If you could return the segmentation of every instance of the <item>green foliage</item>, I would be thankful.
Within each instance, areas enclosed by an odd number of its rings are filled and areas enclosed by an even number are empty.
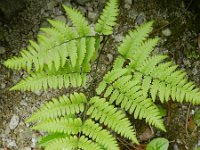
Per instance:
[[[200,126],[200,110],[197,110],[195,113],[193,119],[194,117],[194,120],[198,127]]]
[[[36,130],[45,131],[49,133],[49,136],[43,137],[40,141],[40,146],[44,146],[47,150],[57,146],[58,143],[63,144],[63,148],[67,148],[71,145],[66,145],[64,141],[69,142],[74,139],[76,144],[71,146],[78,147],[79,140],[84,140],[88,146],[86,147],[92,147],[96,146],[96,150],[104,148],[111,150],[119,149],[115,136],[111,134],[110,130],[101,128],[101,124],[108,126],[112,130],[125,137],[126,137],[135,142],[138,143],[136,137],[135,132],[130,122],[124,113],[116,108],[112,105],[105,101],[105,99],[101,99],[98,97],[93,97],[89,102],[87,113],[87,119],[83,120],[79,117],[80,113],[84,113],[83,112],[88,101],[83,93],[75,93],[68,96],[70,97],[62,96],[57,99],[53,99],[38,110],[26,121],[29,122],[34,122],[38,123],[31,129]],[[91,138],[95,143],[90,141]],[[81,146],[86,146],[85,144]],[[95,118],[94,120],[91,118]]]
[[[96,26],[95,27],[95,31],[98,33],[106,35],[109,35],[113,33],[113,27],[116,23],[117,18],[115,17],[117,17],[119,12],[118,7],[118,0],[111,0],[109,1],[108,1],[106,6],[97,22]]]
[[[68,26],[62,22],[59,21],[49,20],[49,23],[53,26],[48,28],[43,28],[40,30],[44,33],[40,35],[39,34],[37,42],[30,41],[30,44],[26,50],[22,50],[19,57],[14,57],[4,62],[4,65],[12,69],[24,69],[28,71],[30,75],[15,86],[10,90],[28,90],[32,91],[37,90],[51,88],[55,89],[64,87],[67,88],[70,86],[74,87],[81,86],[85,86],[85,81],[86,75],[90,70],[90,63],[95,54],[97,50],[95,46],[97,43],[95,42],[100,42],[95,36],[90,35],[90,29],[87,22],[83,16],[78,11],[68,7],[64,6],[66,13],[69,17],[73,23],[73,27]]]
[[[185,72],[178,70],[176,65],[166,60],[167,56],[151,54],[159,40],[158,38],[147,38],[152,30],[152,20],[127,34],[118,48],[119,55],[115,60],[112,69],[104,76],[102,80],[96,88],[96,94],[89,97],[82,93],[76,92],[67,96],[63,95],[58,98],[54,98],[45,104],[30,117],[26,122],[34,122],[33,130],[39,130],[44,131],[48,134],[40,139],[39,145],[47,150],[75,149],[96,150],[102,149],[115,150],[119,149],[118,141],[115,139],[119,135],[134,143],[138,144],[135,130],[126,113],[128,113],[136,119],[143,119],[150,125],[152,125],[164,131],[166,131],[162,118],[163,114],[157,105],[153,103],[158,99],[163,103],[171,100],[179,102],[190,102],[193,104],[199,104],[200,94],[199,89],[195,87],[194,82],[188,82]],[[51,27],[41,29],[42,33],[38,37],[37,42],[30,41],[30,45],[26,49],[21,51],[20,56],[11,58],[4,62],[4,65],[12,69],[25,69],[30,75],[11,88],[11,90],[27,90],[31,91],[38,90],[46,90],[50,88],[57,89],[72,87],[84,87],[87,80],[87,74],[91,72],[91,64],[97,57],[99,47],[101,42],[100,37],[112,34],[114,25],[116,24],[117,16],[119,12],[117,0],[109,0],[95,27],[96,34],[92,34],[87,21],[80,12],[67,6],[63,6],[69,19],[71,20],[73,26],[69,26],[62,22],[53,20],[49,20]],[[161,139],[152,141],[149,147],[154,146],[158,149],[158,141]],[[161,146],[167,145],[165,140]]]
[[[153,139],[151,142],[147,144],[146,149],[147,150],[168,150],[169,145],[169,141],[167,139],[163,138],[156,138],[157,139]]]

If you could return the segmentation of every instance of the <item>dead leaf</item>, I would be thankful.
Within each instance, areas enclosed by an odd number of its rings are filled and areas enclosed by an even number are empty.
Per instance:
[[[189,117],[188,120],[188,130],[191,132],[195,130],[196,129],[196,125],[192,117]]]
[[[153,137],[154,136],[154,132],[149,128],[146,128],[144,132],[141,134],[139,136],[140,141],[147,141]]]
[[[140,144],[142,145],[137,145],[134,150],[145,150],[146,149],[146,145],[144,144]]]

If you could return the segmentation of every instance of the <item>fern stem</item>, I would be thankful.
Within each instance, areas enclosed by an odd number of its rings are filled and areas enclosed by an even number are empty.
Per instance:
[[[96,72],[94,73],[96,73],[98,68],[100,57],[102,53],[102,51],[103,51],[108,40],[108,39],[109,38],[105,39],[105,36],[104,36],[102,41],[103,45],[99,52],[99,55],[97,59]]]
[[[62,42],[59,44],[54,46],[49,49],[46,50],[52,50],[50,49],[55,48],[62,45],[63,44],[69,43],[69,42],[78,40],[84,38],[92,38],[104,36],[105,35],[95,34],[97,35],[93,35],[89,36],[91,35],[78,37],[77,38],[73,38],[73,39]]]

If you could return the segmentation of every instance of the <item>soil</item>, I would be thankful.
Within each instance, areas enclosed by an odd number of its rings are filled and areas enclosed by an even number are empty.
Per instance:
[[[39,31],[40,27],[48,26],[46,18],[54,18],[66,21],[64,13],[62,8],[62,4],[67,4],[79,9],[88,19],[93,24],[96,20],[105,4],[105,0],[98,1],[96,0],[87,0],[83,1],[75,0],[26,0],[22,5],[12,9],[7,13],[0,1],[0,91],[0,150],[7,149],[32,150],[36,145],[38,134],[30,130],[30,124],[25,123],[25,119],[29,116],[40,106],[46,101],[63,93],[68,93],[74,89],[55,91],[54,90],[29,92],[17,91],[9,91],[9,89],[21,79],[25,77],[27,73],[23,71],[15,71],[5,68],[2,64],[6,59],[19,54],[19,51],[27,46],[29,40],[35,40]],[[112,65],[112,60],[117,54],[116,48],[123,36],[127,33],[129,29],[133,29],[138,25],[150,20],[154,20],[154,30],[151,36],[159,36],[161,39],[160,43],[154,52],[168,55],[174,62],[187,72],[189,79],[195,82],[197,86],[200,86],[200,48],[198,45],[198,36],[200,32],[200,11],[200,5],[198,0],[161,0],[148,0],[121,0],[120,5],[120,15],[118,20],[118,24],[115,29],[114,35],[109,37],[109,44],[105,44],[105,49],[101,53],[97,72],[99,80],[102,76]],[[144,146],[136,147],[127,146],[122,142],[122,149],[142,149],[152,138],[160,136],[165,137],[170,141],[170,150],[191,150],[200,145],[200,133],[193,119],[194,113],[200,108],[197,106],[193,106],[189,104],[180,104],[173,102],[169,102],[164,104],[158,104],[168,112],[164,119],[168,132],[164,133],[156,129],[151,129],[145,125],[143,121],[137,121],[136,128],[141,142]]]

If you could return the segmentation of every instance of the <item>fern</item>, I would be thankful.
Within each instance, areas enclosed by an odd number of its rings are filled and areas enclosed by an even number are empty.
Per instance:
[[[29,118],[26,122],[37,122],[37,124],[31,129],[45,131],[51,134],[42,139],[40,145],[45,146],[45,147],[49,145],[44,143],[51,143],[56,136],[55,140],[59,139],[60,143],[62,138],[63,140],[63,136],[69,137],[77,135],[77,138],[83,138],[78,136],[80,134],[84,136],[92,139],[98,145],[103,148],[103,147],[110,150],[114,150],[119,149],[117,142],[114,136],[110,132],[109,130],[103,129],[100,124],[102,123],[123,136],[126,137],[135,142],[138,143],[136,137],[135,132],[128,119],[122,111],[118,110],[112,105],[105,101],[105,99],[101,99],[98,97],[93,97],[89,102],[89,108],[87,112],[88,118],[84,121],[80,120],[82,119],[78,117],[78,114],[84,110],[84,105],[86,105],[87,100],[84,94],[80,93],[70,94],[69,98],[65,96],[60,97],[59,100],[53,99],[42,107]],[[96,123],[91,119],[94,118],[99,123]]]
[[[125,137],[135,142],[136,143],[138,143],[137,138],[136,140],[135,132],[129,121],[125,116],[125,114],[121,111],[117,110],[113,105],[111,105],[107,102],[105,102],[105,99],[100,99],[97,97],[95,97],[91,99],[90,103],[92,103],[92,105],[88,110],[87,114],[89,115],[96,120],[99,120],[101,124],[102,123],[103,123],[113,130]]]
[[[69,17],[75,25],[76,29],[74,32],[73,28],[63,24],[62,22],[49,20],[49,21],[52,26],[51,28],[44,28],[40,30],[44,32],[44,34],[38,36],[38,42],[34,42],[30,41],[30,45],[27,49],[21,52],[21,56],[12,58],[4,62],[4,65],[10,68],[15,69],[24,69],[30,72],[30,76],[18,83],[12,90],[31,90],[31,91],[50,88],[60,88],[64,87],[68,88],[70,84],[74,87],[83,86],[85,82],[86,75],[90,70],[90,62],[95,56],[97,50],[95,49],[96,41],[96,36],[90,36],[89,25],[88,27],[87,22],[81,14],[77,11],[68,7],[64,7]],[[81,82],[75,83],[76,80]],[[30,83],[33,82],[32,86]],[[79,19],[74,19],[77,17]]]
[[[109,102],[112,103],[115,101],[115,104],[118,105],[120,104],[122,108],[129,112],[131,115],[134,111],[134,115],[135,119],[140,119],[145,118],[146,122],[155,126],[165,131],[165,128],[162,121],[159,110],[154,104],[151,99],[144,97],[144,96],[140,82],[142,78],[142,74],[136,74],[134,75],[128,74],[128,69],[115,69],[104,76],[104,78],[97,89],[97,94],[101,94],[105,89],[104,97],[109,97]]]
[[[31,122],[35,123],[31,129],[45,131],[46,135],[39,140],[39,146],[49,150],[75,149],[94,150],[117,150],[121,148],[118,144],[117,137],[120,136],[139,145],[134,127],[127,116],[127,112],[136,119],[144,120],[150,125],[152,125],[166,132],[162,119],[162,115],[154,102],[159,99],[162,103],[172,100],[178,102],[189,102],[193,104],[199,104],[200,92],[193,82],[189,82],[184,72],[171,62],[166,60],[167,56],[163,55],[152,55],[152,52],[159,41],[159,38],[147,38],[152,30],[152,21],[143,25],[128,33],[118,48],[119,54],[115,60],[112,68],[103,78],[96,88],[92,88],[97,92],[91,91],[90,97],[82,93],[75,92],[67,97],[66,95],[55,98],[45,104],[28,118],[26,122]],[[92,35],[87,21],[80,12],[67,6],[63,6],[67,16],[72,21],[72,26],[68,26],[63,22],[52,20],[48,20],[51,25],[51,27],[41,29],[42,33],[38,37],[37,42],[31,41],[29,46],[25,49],[21,51],[20,56],[11,58],[3,63],[9,68],[19,70],[24,68],[30,75],[18,83],[10,90],[26,90],[33,91],[37,90],[58,89],[72,87],[85,87],[87,80],[87,74],[91,72],[91,64],[97,57],[101,42],[101,36],[109,35],[113,33],[113,28],[116,22],[119,11],[118,0],[109,0],[95,26],[96,33]]]
[[[69,17],[76,28],[76,30],[80,37],[83,36],[91,35],[90,34],[90,28],[88,27],[88,23],[85,19],[80,12],[72,8],[65,6],[64,7],[64,8],[66,12],[66,13]]]
[[[36,112],[38,113],[35,113],[26,121],[31,122],[29,121],[33,122],[37,120],[45,120],[52,119],[63,116],[68,115],[73,115],[77,113],[83,112],[84,110],[85,102],[86,104],[87,100],[84,94],[82,93],[75,93],[72,95],[70,95],[70,98],[64,95],[59,97],[58,99],[53,98],[49,103],[47,103]]]
[[[118,5],[118,0],[112,0],[108,1],[107,5],[103,11],[103,12],[97,22],[96,27],[95,25],[95,30],[97,33],[101,33],[105,35],[106,35],[112,34],[113,30],[113,27],[116,23],[116,15],[117,17],[119,12]]]

